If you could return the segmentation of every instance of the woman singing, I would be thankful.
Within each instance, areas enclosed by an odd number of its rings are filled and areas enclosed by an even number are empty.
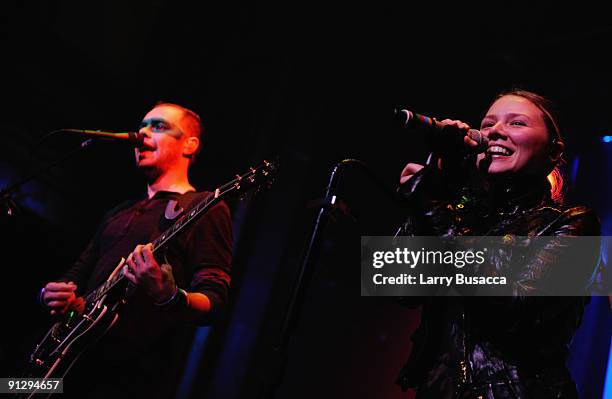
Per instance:
[[[417,388],[417,398],[577,398],[576,387],[565,364],[571,339],[580,322],[587,296],[541,296],[544,278],[559,272],[556,266],[565,255],[563,244],[552,241],[529,258],[522,259],[511,294],[505,297],[427,297],[411,302],[422,304],[421,324],[412,338],[414,344],[411,356],[397,382],[404,388]],[[481,133],[488,139],[487,150],[477,155],[467,151],[463,154],[441,154],[426,166],[409,163],[401,174],[401,192],[411,203],[411,215],[401,229],[401,235],[556,237],[579,236],[600,236],[600,226],[597,216],[586,207],[565,204],[562,194],[563,181],[558,169],[565,146],[550,101],[537,94],[520,89],[500,94],[489,107],[480,125]],[[576,284],[586,285],[597,268],[599,249],[596,241],[574,266]],[[512,255],[491,250],[488,259],[494,270],[502,272],[513,262]],[[470,126],[460,121],[444,119],[444,123],[466,131]],[[475,147],[477,143],[466,136],[466,148]]]

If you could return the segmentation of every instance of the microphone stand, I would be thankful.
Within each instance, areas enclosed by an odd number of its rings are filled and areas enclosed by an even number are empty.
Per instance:
[[[16,183],[4,189],[0,190],[0,204],[2,207],[2,213],[10,217],[16,216],[20,211],[19,207],[12,197],[12,195],[24,185],[30,181],[42,175],[49,170],[71,158],[76,154],[90,147],[94,140],[92,139],[87,139],[81,143],[79,147],[71,151],[59,159],[39,169],[35,172],[27,176]]]
[[[382,179],[375,175],[363,161],[356,159],[345,159],[336,164],[331,173],[324,198],[316,202],[319,207],[313,228],[305,250],[299,270],[290,295],[290,299],[284,315],[280,335],[272,351],[271,363],[273,367],[269,373],[273,376],[265,375],[259,398],[264,399],[273,399],[275,390],[280,385],[287,359],[287,350],[292,332],[296,326],[299,312],[301,308],[308,280],[313,271],[313,267],[320,249],[322,232],[329,221],[331,212],[338,210],[346,212],[346,208],[338,197],[336,192],[341,173],[349,166],[359,166],[365,173],[387,197],[395,201],[401,201],[396,192],[390,189]]]

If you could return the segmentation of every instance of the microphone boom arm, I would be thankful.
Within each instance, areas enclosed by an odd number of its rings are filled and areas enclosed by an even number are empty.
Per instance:
[[[95,137],[103,139],[111,140],[126,141],[135,146],[141,146],[144,140],[144,135],[136,132],[112,132],[93,130],[79,129],[65,128],[63,129],[59,129],[52,132],[51,133],[63,132],[86,135]]]

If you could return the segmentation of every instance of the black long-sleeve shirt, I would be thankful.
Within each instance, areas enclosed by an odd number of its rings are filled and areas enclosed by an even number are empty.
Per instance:
[[[83,393],[90,391],[93,398],[102,393],[116,395],[146,394],[150,397],[173,397],[191,341],[195,326],[176,319],[172,314],[154,305],[152,298],[137,289],[133,298],[121,311],[119,321],[103,339],[78,362],[76,376],[65,382],[65,393],[72,391],[80,397],[89,397]],[[180,207],[187,209],[203,200],[209,193],[189,193],[182,195],[170,192],[159,192],[152,198],[126,202],[107,213],[93,239],[71,269],[64,274],[62,281],[74,281],[78,286],[77,294],[85,294],[102,284],[117,266],[122,257],[127,257],[137,245],[152,242],[174,223],[180,216],[170,219]],[[232,253],[232,234],[230,213],[226,203],[220,202],[174,237],[163,252],[154,254],[159,263],[170,263],[177,286],[191,292],[204,293],[211,301],[211,313],[202,323],[207,323],[227,303]],[[175,208],[170,201],[178,201]]]

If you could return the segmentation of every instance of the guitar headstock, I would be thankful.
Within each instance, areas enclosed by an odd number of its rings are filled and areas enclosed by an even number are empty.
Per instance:
[[[248,191],[254,190],[258,191],[265,187],[270,187],[274,180],[278,169],[278,160],[272,161],[264,160],[262,163],[255,167],[251,167],[248,171],[240,175],[236,175],[236,178],[227,185],[232,185],[231,190],[243,197]]]

